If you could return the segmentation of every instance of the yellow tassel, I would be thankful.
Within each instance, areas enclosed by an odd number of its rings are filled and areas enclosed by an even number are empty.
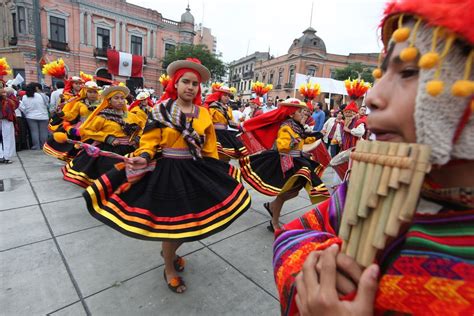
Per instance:
[[[417,48],[412,46],[413,47],[408,47],[402,50],[400,54],[400,59],[405,62],[409,62],[415,60],[418,54],[418,50]]]
[[[396,29],[392,35],[392,39],[397,43],[403,42],[407,40],[408,39],[410,35],[411,29],[407,27]]]
[[[427,53],[421,57],[418,63],[418,66],[423,69],[430,69],[434,67],[439,63],[440,59],[440,57],[438,53],[434,52],[429,52]]]
[[[471,95],[474,94],[474,82],[467,80],[458,80],[452,85],[451,90],[452,95],[459,97],[466,97]]]
[[[372,75],[375,79],[380,79],[382,77],[382,73],[383,74],[381,69],[379,68],[377,68],[373,70]]]
[[[432,80],[427,83],[426,88],[427,93],[434,97],[437,96],[443,92],[444,88],[444,82],[439,80]]]

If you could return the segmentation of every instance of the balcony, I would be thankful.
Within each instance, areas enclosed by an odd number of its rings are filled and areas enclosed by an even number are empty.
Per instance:
[[[292,89],[294,87],[294,83],[286,83],[284,86],[285,89]]]
[[[9,45],[12,46],[16,46],[18,42],[18,38],[15,36],[16,37],[11,37],[9,41]]]
[[[248,79],[253,78],[254,74],[254,72],[252,71],[248,71],[249,72],[245,72],[243,75],[243,79]]]
[[[282,85],[281,84],[277,84],[275,87],[276,90],[278,90],[282,88]]]
[[[68,43],[60,42],[52,40],[49,40],[47,46],[47,47],[51,49],[55,49],[57,50],[69,52],[70,50]]]
[[[107,58],[107,48],[99,48],[97,46],[94,50],[93,55],[94,53],[94,57],[103,57]]]

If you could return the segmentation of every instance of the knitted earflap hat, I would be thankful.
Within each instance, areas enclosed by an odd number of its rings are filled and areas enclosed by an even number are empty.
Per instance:
[[[453,159],[465,159],[472,160],[474,156],[474,121],[472,113],[474,109],[474,87],[472,67],[474,56],[474,27],[472,21],[474,9],[474,0],[396,0],[389,3],[385,11],[385,15],[381,23],[382,33],[382,39],[386,53],[391,43],[408,42],[408,47],[402,50],[399,57],[403,61],[411,61],[417,59],[420,70],[414,117],[415,121],[417,142],[432,146],[431,163],[442,165]],[[373,73],[375,78],[383,77],[383,73],[379,66]]]

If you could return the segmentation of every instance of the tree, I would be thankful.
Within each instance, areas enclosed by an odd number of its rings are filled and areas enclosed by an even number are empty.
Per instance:
[[[183,44],[178,46],[175,50],[169,51],[163,60],[163,67],[165,68],[173,61],[185,59],[190,57],[199,59],[203,65],[207,67],[211,73],[211,78],[214,80],[220,79],[221,77],[225,75],[226,69],[226,65],[218,58],[211,53],[205,45],[195,45]]]
[[[374,79],[372,75],[372,70],[374,69],[359,63],[353,63],[344,68],[338,69],[335,70],[335,77],[334,79],[338,80],[355,79],[359,78],[367,82],[373,83]]]

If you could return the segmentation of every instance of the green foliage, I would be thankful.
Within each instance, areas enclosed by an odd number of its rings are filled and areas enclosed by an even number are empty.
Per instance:
[[[352,63],[354,64],[349,64],[347,67],[335,70],[335,75],[334,79],[338,80],[355,79],[359,78],[360,74],[360,78],[367,82],[373,83],[374,81],[374,77],[373,79],[372,72],[373,68],[368,67],[360,63]]]
[[[211,53],[205,45],[179,45],[175,50],[168,52],[167,56],[163,60],[163,67],[166,68],[173,61],[185,59],[190,57],[199,59],[203,65],[207,67],[211,73],[212,80],[218,80],[225,75],[226,70],[226,66],[221,60]]]

